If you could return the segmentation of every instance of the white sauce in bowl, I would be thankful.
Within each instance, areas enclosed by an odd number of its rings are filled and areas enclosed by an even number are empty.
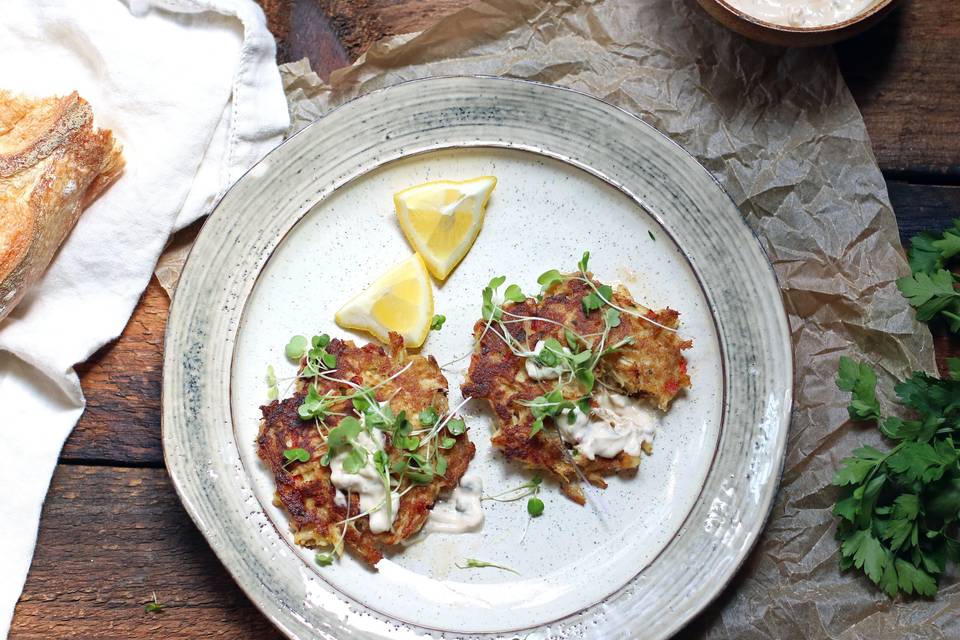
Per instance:
[[[822,27],[837,24],[853,18],[875,4],[877,0],[724,0],[732,7],[754,18],[774,24],[792,27]]]

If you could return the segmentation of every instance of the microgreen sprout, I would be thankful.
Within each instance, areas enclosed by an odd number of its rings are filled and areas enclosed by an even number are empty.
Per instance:
[[[311,458],[310,452],[303,448],[291,448],[283,451],[283,455],[286,460],[283,466],[286,467],[294,462],[299,462],[303,463],[308,462]]]
[[[493,568],[514,573],[515,575],[520,575],[517,571],[511,568],[501,565],[475,559],[471,558],[467,558],[464,564],[456,563],[455,566],[460,569],[489,568]]]
[[[441,330],[446,320],[445,315],[437,314],[432,317],[430,324],[430,330],[437,331]]]
[[[147,613],[159,613],[163,611],[166,607],[166,605],[159,602],[158,597],[154,591],[152,595],[152,600],[145,605],[144,608]]]
[[[272,401],[277,399],[279,396],[278,382],[276,376],[275,371],[272,365],[268,365],[267,369],[266,380],[268,387],[268,399]]]
[[[322,566],[328,566],[332,564],[335,560],[335,555],[330,552],[317,552],[315,555],[315,561],[317,565]]]
[[[487,495],[481,497],[481,502],[489,500],[497,502],[513,502],[531,496],[535,496],[539,493],[542,482],[542,478],[538,475],[534,475],[529,481],[511,489],[495,495]]]
[[[306,353],[308,343],[306,337],[301,335],[294,335],[289,341],[285,348],[285,355],[289,360],[298,362]]]

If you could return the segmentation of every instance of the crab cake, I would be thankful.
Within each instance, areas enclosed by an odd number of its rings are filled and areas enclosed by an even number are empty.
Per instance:
[[[385,548],[397,544],[420,530],[439,496],[457,486],[475,452],[461,419],[448,415],[448,384],[433,357],[407,354],[400,336],[391,332],[389,350],[371,343],[358,348],[353,342],[315,336],[312,351],[301,360],[301,373],[293,396],[261,407],[262,418],[257,442],[259,458],[273,471],[277,489],[275,501],[288,511],[297,544],[308,547],[332,547],[337,554],[347,547],[372,566],[382,558]],[[390,500],[387,496],[385,483],[390,485]]]
[[[590,449],[583,440],[572,447],[573,435],[588,433],[589,421],[597,422],[602,415],[614,416],[611,401],[624,408],[628,396],[666,412],[676,395],[691,385],[682,351],[691,347],[693,343],[678,336],[679,314],[669,308],[655,312],[636,303],[624,287],[606,288],[589,273],[558,275],[541,297],[503,303],[501,320],[490,323],[482,319],[474,325],[475,347],[462,391],[465,397],[486,399],[497,416],[497,428],[490,441],[508,457],[530,468],[548,471],[558,478],[566,495],[582,505],[585,500],[579,481],[586,480],[599,487],[606,487],[603,477],[639,466],[641,450],[651,453],[650,440],[637,435],[630,447],[604,452],[602,444]],[[572,363],[587,351],[604,354],[584,362],[593,365],[588,373],[565,372],[557,361]],[[544,409],[561,404],[572,407],[543,421]],[[538,359],[546,344],[554,344],[551,360],[545,364]],[[595,297],[599,291],[607,292],[604,298]]]

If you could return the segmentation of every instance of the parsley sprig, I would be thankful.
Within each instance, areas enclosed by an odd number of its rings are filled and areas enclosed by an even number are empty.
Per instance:
[[[960,279],[949,270],[950,265],[960,254],[960,219],[955,219],[952,227],[945,230],[939,236],[929,232],[924,232],[912,238],[909,256],[911,275],[897,280],[897,286],[912,306],[916,308],[917,319],[923,322],[927,322],[941,316],[948,324],[952,332],[960,333]]]
[[[919,371],[895,386],[900,403],[914,413],[910,420],[894,416],[883,418],[876,394],[877,377],[871,366],[842,357],[837,385],[853,394],[848,410],[852,419],[877,421],[883,434],[898,444],[886,452],[869,446],[859,448],[843,461],[832,482],[844,489],[832,512],[840,518],[836,536],[841,542],[841,569],[859,568],[891,597],[900,592],[925,596],[934,596],[948,560],[960,561],[960,541],[956,537],[957,523],[960,518],[960,455],[953,439],[960,433],[960,359],[951,359],[949,363],[951,374],[947,379],[937,379]]]

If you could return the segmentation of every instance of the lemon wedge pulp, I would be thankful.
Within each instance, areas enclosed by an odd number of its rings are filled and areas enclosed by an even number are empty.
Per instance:
[[[389,343],[388,333],[393,330],[402,336],[407,347],[413,348],[421,346],[428,334],[434,308],[431,281],[423,260],[417,253],[378,278],[372,285],[346,303],[335,315],[335,320],[340,327],[367,331],[385,343]]]
[[[495,177],[486,176],[460,182],[447,180],[430,182],[403,190],[393,196],[400,226],[412,247],[422,256],[430,272],[439,280],[444,280],[468,252],[477,237],[484,218],[486,205],[497,182]]]

